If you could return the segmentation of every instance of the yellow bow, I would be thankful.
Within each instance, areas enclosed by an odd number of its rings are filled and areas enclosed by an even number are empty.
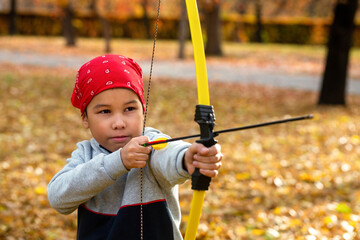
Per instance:
[[[203,105],[210,105],[209,91],[207,73],[205,55],[204,47],[201,28],[197,5],[196,0],[186,0],[186,3],[190,29],[194,55],[196,74],[197,83],[198,99],[198,104]],[[185,236],[185,240],[193,240],[195,239],[201,215],[204,200],[205,192],[204,190],[194,190],[193,197],[191,204],[190,214],[189,219]]]

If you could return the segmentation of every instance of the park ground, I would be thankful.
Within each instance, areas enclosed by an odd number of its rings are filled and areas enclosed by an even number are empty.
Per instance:
[[[210,189],[206,195],[197,239],[359,239],[360,221],[360,138],[359,133],[360,111],[360,96],[349,94],[346,107],[316,106],[318,92],[219,81],[210,83],[211,101],[215,109],[218,129],[245,125],[313,113],[315,118],[310,120],[222,135],[218,137],[225,156],[219,176],[213,180]],[[47,200],[46,187],[52,176],[64,166],[66,159],[74,149],[76,142],[90,137],[89,133],[82,129],[78,111],[71,106],[70,99],[76,73],[76,69],[65,67],[50,67],[9,63],[0,63],[0,70],[0,180],[0,239],[76,239],[76,212],[64,217],[51,208]],[[240,44],[225,44],[224,48],[225,58],[208,58],[209,64],[256,67],[261,71],[268,69],[287,71],[294,75],[304,72],[311,75],[319,75],[323,70],[325,51],[323,47]],[[193,120],[194,106],[197,102],[195,79],[185,79],[180,76],[175,79],[153,76],[148,121],[148,125],[156,127],[174,137],[197,133],[199,128]],[[89,57],[103,54],[101,40],[80,39],[76,48],[65,48],[62,38],[0,37],[0,50],[64,56]],[[135,59],[150,60],[152,43],[147,41],[119,40],[113,42],[113,52],[131,56]],[[176,42],[158,41],[155,60],[174,61],[177,55],[177,46]],[[192,193],[188,182],[180,187],[180,201],[183,216],[180,230],[185,231]],[[350,76],[355,79],[359,78],[360,55],[357,49],[352,56]],[[192,62],[191,46],[187,44],[186,61]]]

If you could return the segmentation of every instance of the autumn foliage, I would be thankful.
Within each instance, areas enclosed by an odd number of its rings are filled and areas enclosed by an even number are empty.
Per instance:
[[[252,0],[198,0],[198,4],[202,20],[205,21],[204,13],[208,12],[215,6],[219,6],[221,12],[220,16],[222,21],[221,39],[227,41],[253,42],[256,30],[255,3],[262,2],[263,41],[269,43],[323,44],[327,43],[328,31],[333,13],[333,8],[336,1],[320,0],[315,1],[301,0],[256,1]],[[86,37],[103,37],[102,23],[98,20],[99,15],[107,19],[111,27],[111,37],[116,38],[147,38],[147,29],[144,21],[145,13],[150,22],[152,32],[156,16],[157,0],[147,0],[147,4],[144,8],[145,0],[134,0],[130,1],[118,0],[29,0],[25,1],[18,1],[18,34],[24,35],[53,36],[61,36],[63,32],[61,22],[64,12],[64,6],[70,5],[74,12],[74,18],[72,22],[76,29],[77,36]],[[158,37],[164,39],[177,39],[182,0],[166,0],[161,3],[160,25]],[[6,0],[0,7],[0,35],[8,35],[8,13],[9,7]],[[354,46],[360,46],[359,34],[360,28],[357,24],[354,36]]]
[[[316,116],[314,120],[293,123],[221,135],[217,138],[222,145],[225,156],[224,163],[219,176],[213,180],[205,198],[203,213],[198,233],[198,239],[322,239],[358,239],[360,226],[360,190],[359,185],[360,163],[359,159],[360,147],[359,125],[360,119],[359,96],[350,96],[348,108],[315,107],[316,93],[294,90],[284,90],[260,86],[223,83],[210,83],[211,101],[214,106],[217,120],[216,130],[312,113]],[[61,215],[51,208],[47,200],[46,187],[53,175],[64,166],[66,159],[74,149],[76,142],[90,137],[89,133],[81,127],[79,111],[71,106],[70,97],[76,73],[75,69],[53,68],[0,64],[0,109],[2,114],[0,124],[0,239],[76,239],[76,213],[66,216]],[[196,88],[194,79],[160,79],[154,76],[151,95],[148,124],[164,131],[174,137],[198,133],[198,126],[193,120],[194,106],[196,102]],[[188,183],[181,186],[180,201],[183,216],[181,230],[185,232],[192,192]],[[254,52],[246,57],[247,64],[261,64],[260,59],[253,59],[260,47],[255,47]],[[168,51],[159,51],[159,59],[166,59]],[[149,58],[145,52],[133,52],[138,57]],[[226,64],[239,64],[233,59],[224,58]],[[209,59],[212,65],[225,63],[215,59]],[[48,46],[44,41],[42,46]]]

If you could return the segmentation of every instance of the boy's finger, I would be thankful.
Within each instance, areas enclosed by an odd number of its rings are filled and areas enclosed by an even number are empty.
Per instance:
[[[224,156],[220,153],[215,154],[217,155],[204,156],[196,154],[195,154],[193,158],[194,158],[195,161],[207,163],[216,163],[221,161],[223,157]]]
[[[149,142],[149,138],[146,136],[141,136],[137,138],[139,146],[140,145],[144,145],[144,144]]]
[[[211,156],[215,155],[221,151],[221,146],[218,144],[216,144],[212,146],[209,148],[208,148],[201,144],[200,144],[198,153],[201,155],[206,156]]]
[[[148,161],[137,161],[134,163],[134,167],[138,168],[142,168],[146,166],[147,162]]]
[[[204,146],[201,144],[197,143],[193,143],[188,149],[192,155],[193,155],[200,151],[200,149]]]
[[[216,177],[218,175],[218,171],[216,170],[210,170],[200,169],[200,173],[204,175],[213,178],[211,177]]]
[[[208,162],[204,162],[194,161],[193,163],[195,167],[200,168],[198,169],[209,170],[216,170],[221,169],[219,168],[223,165],[222,164],[220,161],[216,162],[211,162],[213,163]]]
[[[150,146],[144,147],[142,144],[139,148],[139,152],[142,153],[150,154],[152,150],[152,147]]]
[[[146,152],[142,153],[137,153],[136,155],[136,159],[143,160],[148,160],[149,158],[149,152]]]

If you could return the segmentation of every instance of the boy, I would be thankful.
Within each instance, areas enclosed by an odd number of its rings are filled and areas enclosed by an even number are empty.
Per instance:
[[[169,137],[155,129],[147,127],[143,137],[142,132],[144,117],[144,95],[141,69],[136,62],[123,56],[115,55],[105,55],[94,59],[83,65],[78,72],[76,81],[71,100],[73,105],[80,109],[81,113],[83,126],[91,131],[93,138],[89,141],[83,141],[77,144],[77,148],[67,161],[67,165],[58,173],[52,179],[48,186],[48,195],[51,206],[61,213],[68,214],[78,209],[78,220],[77,239],[140,239],[140,233],[146,239],[182,239],[179,227],[181,218],[178,197],[178,184],[182,183],[189,179],[195,168],[199,168],[201,173],[210,177],[215,177],[221,165],[222,155],[218,144],[209,149],[198,143],[191,144],[180,141],[171,143],[165,148],[160,150],[154,150],[149,146],[145,148],[144,144],[160,137]]]

